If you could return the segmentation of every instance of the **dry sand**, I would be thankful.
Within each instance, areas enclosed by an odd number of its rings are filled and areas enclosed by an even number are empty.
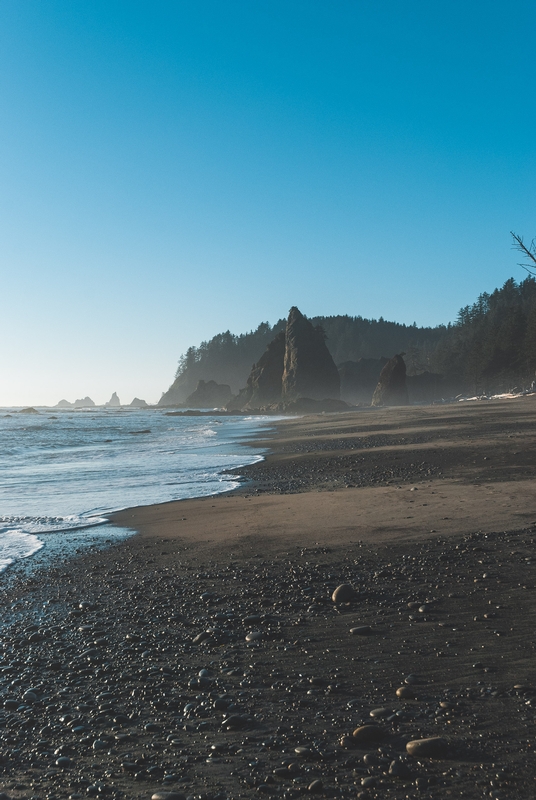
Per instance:
[[[4,635],[0,690],[5,706],[0,715],[0,788],[10,797],[74,798],[91,795],[149,798],[157,791],[211,800],[262,795],[287,800],[314,793],[331,798],[533,798],[536,794],[535,726],[536,722],[536,596],[534,456],[536,440],[536,398],[451,406],[375,410],[283,421],[267,442],[272,451],[266,461],[240,471],[251,480],[234,494],[132,509],[114,515],[115,523],[137,528],[139,535],[109,550],[76,558],[17,588],[9,601],[24,600]],[[433,736],[441,738],[433,757],[407,754],[407,742]],[[354,587],[350,603],[334,604],[330,595],[340,583]],[[351,733],[364,724],[373,724],[362,740]],[[414,696],[399,698],[395,691],[403,685]]]

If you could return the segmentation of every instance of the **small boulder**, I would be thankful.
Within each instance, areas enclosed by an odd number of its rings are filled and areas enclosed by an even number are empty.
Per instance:
[[[349,584],[340,584],[334,591],[332,595],[332,601],[335,603],[347,603],[352,601],[355,597],[356,592],[353,587]]]

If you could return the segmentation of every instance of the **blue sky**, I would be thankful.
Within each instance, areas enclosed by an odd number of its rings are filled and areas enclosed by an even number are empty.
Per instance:
[[[427,325],[453,321],[459,308],[512,277],[524,278],[508,235],[511,229],[530,238],[536,234],[535,62],[529,35],[536,23],[534,3],[318,0],[215,0],[161,1],[3,0],[0,6],[0,265],[2,280],[0,405],[48,403],[89,395],[103,403],[115,390],[125,403],[135,395],[154,402],[170,384],[181,352],[225,329],[239,333],[284,316],[293,304],[309,315],[345,313]]]

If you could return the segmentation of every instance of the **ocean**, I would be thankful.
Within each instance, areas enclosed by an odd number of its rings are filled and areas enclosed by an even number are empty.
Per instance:
[[[238,485],[237,477],[222,472],[262,459],[261,449],[241,444],[254,436],[262,425],[267,425],[274,418],[258,417],[192,417],[168,416],[165,409],[105,409],[77,410],[39,409],[35,415],[3,408],[0,412],[0,573],[18,569],[31,570],[92,546],[103,546],[132,533],[106,524],[108,513],[123,508],[215,494],[231,490]]]

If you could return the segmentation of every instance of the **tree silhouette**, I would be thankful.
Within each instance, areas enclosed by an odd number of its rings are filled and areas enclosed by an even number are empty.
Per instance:
[[[532,275],[536,275],[536,239],[532,240],[529,246],[526,246],[521,236],[511,232],[514,242],[514,247],[522,253],[524,257],[529,259],[529,263],[520,263],[519,265]]]

